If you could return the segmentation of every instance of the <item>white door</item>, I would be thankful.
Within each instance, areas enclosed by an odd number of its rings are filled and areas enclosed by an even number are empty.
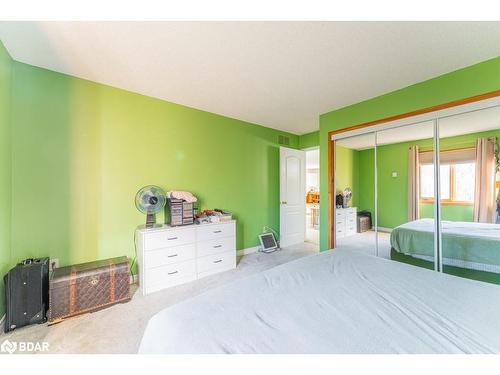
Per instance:
[[[305,152],[298,150],[282,147],[280,147],[280,246],[287,246],[300,243],[305,242]]]

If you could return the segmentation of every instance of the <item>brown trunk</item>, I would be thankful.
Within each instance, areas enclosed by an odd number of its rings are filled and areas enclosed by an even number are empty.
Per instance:
[[[116,258],[59,268],[54,270],[50,279],[49,324],[58,322],[66,318],[84,313],[98,310],[120,302],[130,301],[129,276],[129,266],[127,257]]]

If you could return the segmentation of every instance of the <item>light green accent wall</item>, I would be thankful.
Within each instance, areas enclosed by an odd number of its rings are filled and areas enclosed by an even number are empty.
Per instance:
[[[359,202],[358,207],[359,211],[366,210],[370,211],[373,215],[375,211],[374,209],[375,205],[374,180],[375,176],[374,171],[374,151],[373,149],[358,151],[359,157],[359,191],[358,189]]]
[[[290,136],[290,147],[298,147],[298,136],[102,85],[16,62],[14,68],[12,113],[13,129],[13,185],[12,246],[15,259],[47,255],[60,259],[61,265],[123,255],[134,258],[133,236],[135,227],[145,222],[145,216],[137,211],[134,204],[134,196],[143,185],[156,184],[168,190],[189,190],[199,197],[202,208],[223,208],[233,212],[237,220],[237,249],[256,246],[264,224],[279,230],[279,154],[278,135]],[[158,221],[163,222],[163,215],[159,215]]]
[[[11,243],[10,239],[11,231],[11,135],[10,110],[11,88],[11,76],[12,60],[0,41],[0,319],[5,312],[4,287],[3,277],[7,272],[11,265]]]
[[[441,205],[441,214],[442,220],[456,221],[471,222],[473,221],[473,205],[459,206],[461,205]],[[434,218],[434,205],[429,203],[425,203],[420,205],[420,212],[421,218]]]
[[[500,89],[500,57],[497,57],[414,85],[349,106],[326,113],[320,116],[320,136],[321,170],[320,174],[321,182],[320,192],[323,196],[328,193],[327,152],[328,132],[379,119],[461,99]],[[322,200],[320,221],[321,225],[320,236],[321,242],[320,246],[322,250],[327,250],[327,233],[328,213],[327,200]]]
[[[335,156],[337,161],[336,168],[336,185],[335,194],[342,192],[346,187],[350,187],[353,193],[351,203],[350,201],[350,206],[355,207],[358,205],[359,192],[359,153],[360,152],[339,146],[336,149],[336,154]]]
[[[318,147],[319,145],[319,131],[309,133],[305,134],[299,136],[299,147],[300,149],[304,149],[314,147]]]

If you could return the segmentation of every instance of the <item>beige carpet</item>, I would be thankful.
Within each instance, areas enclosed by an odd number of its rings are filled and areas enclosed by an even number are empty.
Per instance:
[[[165,308],[219,286],[293,260],[298,258],[315,254],[318,250],[318,246],[310,243],[299,244],[271,254],[254,253],[244,256],[239,260],[237,269],[201,279],[187,284],[171,288],[143,297],[137,290],[137,286],[133,285],[133,297],[130,302],[118,305],[93,313],[70,319],[52,326],[42,325],[36,325],[20,328],[8,334],[0,333],[0,343],[8,339],[12,341],[49,342],[49,353],[136,353],[144,330],[150,317]]]

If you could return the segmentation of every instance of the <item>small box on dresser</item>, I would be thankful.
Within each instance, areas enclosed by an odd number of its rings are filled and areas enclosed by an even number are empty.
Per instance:
[[[137,230],[136,243],[138,251],[139,281],[142,294],[148,294],[166,288],[192,281],[209,275],[236,268],[236,228],[235,221],[226,222],[195,225],[180,227],[173,227],[166,225],[160,227],[147,229],[141,228]]]

